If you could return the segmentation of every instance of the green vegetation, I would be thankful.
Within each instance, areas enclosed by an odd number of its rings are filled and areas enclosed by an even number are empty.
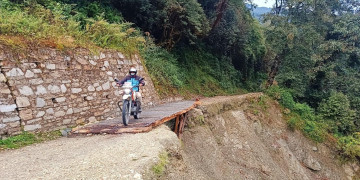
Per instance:
[[[339,148],[345,156],[360,158],[359,147],[355,134],[360,132],[359,104],[360,74],[360,42],[359,35],[360,23],[360,18],[358,10],[359,4],[354,1],[310,1],[302,2],[285,0],[283,6],[277,8],[276,14],[267,14],[264,18],[264,28],[266,36],[267,52],[266,59],[270,77],[267,86],[272,85],[275,81],[279,86],[268,90],[283,106],[291,111],[289,122],[289,127],[301,129],[308,136],[317,141],[324,141],[324,133],[337,138]]]
[[[268,108],[267,101],[268,103],[269,97],[270,96],[266,96],[262,95],[263,96],[260,96],[258,103],[258,104],[261,108],[262,110],[266,111]]]
[[[213,16],[214,13],[218,13],[215,7],[216,2],[211,2],[214,7],[202,8],[207,2],[176,0],[167,1],[163,0],[146,1],[148,0],[124,1],[120,2],[114,1],[56,0],[41,0],[19,1],[1,0],[0,11],[0,41],[6,44],[14,46],[23,46],[36,44],[54,47],[61,49],[77,47],[84,47],[96,51],[102,48],[108,48],[118,50],[130,55],[139,52],[144,59],[150,74],[161,96],[168,96],[180,93],[186,96],[190,96],[198,94],[206,96],[239,93],[239,88],[246,88],[252,90],[258,89],[260,82],[266,78],[262,58],[265,52],[265,43],[259,23],[251,18],[250,13],[245,7],[243,2],[231,1],[229,6],[222,10],[223,18]],[[144,37],[141,32],[146,32]],[[248,19],[249,23],[245,23]]]
[[[180,69],[177,61],[175,57],[170,53],[164,49],[157,46],[153,44],[149,44],[142,50],[142,57],[146,59],[145,64],[148,70],[153,81],[155,88],[159,91],[160,96],[165,96],[177,93],[179,88],[183,87],[184,84],[183,79],[183,73]]]
[[[33,133],[23,132],[22,134],[15,136],[13,136],[3,140],[0,140],[0,150],[7,149],[15,149],[32,144],[46,141],[55,139],[61,137],[61,135],[60,131],[53,131],[51,132],[43,133],[31,134]]]
[[[332,129],[331,130],[332,132],[336,134],[347,135],[354,133],[356,129],[356,127],[353,120],[355,119],[355,111],[351,110],[350,107],[350,102],[347,97],[344,94],[335,92],[331,94],[329,98],[322,101],[319,106],[318,111],[322,118],[328,121],[328,123]]]
[[[132,28],[130,23],[110,23],[103,19],[94,19],[88,18],[82,22],[77,20],[81,15],[77,12],[73,15],[72,9],[71,5],[53,2],[49,1],[46,7],[33,1],[26,1],[22,4],[13,3],[7,0],[0,0],[0,40],[6,43],[19,43],[17,45],[26,45],[26,42],[30,43],[43,44],[61,49],[75,47],[85,47],[91,49],[95,49],[98,47],[115,49],[127,53],[133,53],[137,52],[139,47],[144,44],[145,41],[143,37],[139,35],[139,31]],[[16,41],[9,41],[15,36],[21,38]],[[81,23],[85,24],[83,27]]]
[[[355,159],[360,156],[360,144],[359,133],[355,131],[355,127],[354,122],[350,120],[354,117],[354,111],[350,109],[349,101],[343,93],[333,93],[328,99],[323,101],[319,106],[319,110],[315,114],[315,110],[306,104],[296,103],[293,99],[292,95],[287,90],[279,88],[278,86],[273,86],[265,92],[270,96],[279,101],[284,108],[285,117],[288,119],[288,124],[289,128],[301,130],[305,135],[316,142],[323,142],[330,136],[336,139],[338,144],[337,146],[341,151],[342,155],[350,159]],[[349,132],[354,132],[350,134]]]
[[[129,21],[133,22],[144,31],[149,32],[153,38],[155,43],[168,50],[167,52],[160,48],[148,47],[144,54],[147,66],[155,84],[161,84],[160,93],[164,95],[169,95],[173,93],[179,93],[183,95],[199,94],[206,96],[239,93],[239,88],[245,88],[253,90],[258,89],[259,85],[264,78],[264,71],[262,58],[265,52],[265,43],[259,23],[251,18],[250,14],[245,7],[243,2],[233,1],[229,2],[231,5],[219,12],[215,8],[217,1],[193,1],[174,0],[170,1],[160,0],[150,1],[138,0],[136,1],[124,1],[121,3],[111,2],[112,6],[121,11],[124,18]],[[217,13],[223,13],[223,17],[213,15]],[[251,22],[245,23],[245,19]],[[245,67],[242,63],[248,64]]]
[[[159,159],[158,163],[154,165],[151,169],[152,171],[156,177],[160,177],[164,172],[166,170],[166,166],[169,162],[168,157],[169,157],[167,152],[164,152],[159,155]]]
[[[0,0],[0,42],[13,46],[44,45],[63,49],[77,47],[84,47],[94,50],[105,48],[115,49],[130,55],[136,53],[142,56],[153,82],[162,97],[179,94],[190,97],[194,95],[210,96],[234,94],[246,91],[260,91],[261,86],[272,97],[278,100],[282,104],[289,123],[289,127],[299,129],[307,136],[317,142],[325,141],[330,135],[336,137],[341,151],[345,156],[360,158],[357,138],[360,131],[360,57],[360,27],[359,4],[355,1],[328,1],[324,0],[310,1],[293,1],[281,0],[283,5],[274,9],[274,13],[265,15],[261,23],[253,19],[243,1],[233,0],[103,0]]]
[[[339,147],[342,151],[344,155],[351,159],[356,159],[354,158],[359,157],[360,153],[360,134],[358,133],[356,133],[351,136],[341,137],[339,140]]]
[[[35,135],[33,134],[28,133],[25,133],[15,136],[9,138],[4,140],[0,140],[0,145],[1,149],[13,149],[17,148],[31,144],[35,143],[36,141]]]
[[[293,98],[290,92],[286,90],[282,89],[277,86],[273,86],[265,92],[270,96],[279,101],[281,105],[285,108],[285,115],[288,120],[288,124],[289,128],[294,129],[298,129],[302,131],[305,135],[316,142],[323,142],[327,135],[327,126],[319,116],[315,115],[315,111],[311,107],[306,104],[296,103]]]
[[[213,96],[217,95],[234,93],[240,86],[240,75],[230,63],[224,59],[221,59],[213,55],[204,49],[203,48],[193,49],[187,49],[183,48],[178,50],[177,55],[181,64],[182,71],[185,74],[184,81],[187,86],[185,87],[187,91],[196,94],[202,94],[206,96]]]

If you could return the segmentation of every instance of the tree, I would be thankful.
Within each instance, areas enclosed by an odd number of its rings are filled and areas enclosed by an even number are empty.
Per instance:
[[[354,122],[355,117],[355,113],[354,111],[350,109],[350,103],[347,97],[347,96],[342,93],[334,92],[332,92],[329,98],[321,102],[318,109],[319,112],[324,119],[331,122],[333,131],[335,133],[340,133],[344,135],[348,135],[353,133],[356,129]]]
[[[225,56],[230,58],[222,58],[225,59],[230,59],[235,68],[241,72],[243,82],[251,80],[255,80],[260,73],[264,72],[264,68],[263,57],[265,53],[265,44],[262,30],[258,22],[252,18],[250,12],[245,6],[244,2],[233,0],[226,1],[222,0],[216,1],[200,1],[204,7],[206,7],[205,11],[212,24],[212,28],[206,40],[207,43],[213,52],[220,56]],[[212,4],[212,8],[208,7]]]
[[[209,23],[203,10],[199,3],[195,0],[151,0],[153,1],[145,0],[125,0],[121,1],[112,1],[113,6],[121,11],[125,19],[134,23],[144,31],[149,32],[155,39],[157,43],[168,49],[172,49],[178,42],[183,42],[187,44],[193,44],[197,39],[206,35],[209,29]]]

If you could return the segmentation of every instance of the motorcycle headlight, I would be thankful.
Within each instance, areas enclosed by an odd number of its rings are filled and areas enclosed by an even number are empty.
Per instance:
[[[124,89],[125,94],[130,94],[131,92],[131,90],[129,89]]]

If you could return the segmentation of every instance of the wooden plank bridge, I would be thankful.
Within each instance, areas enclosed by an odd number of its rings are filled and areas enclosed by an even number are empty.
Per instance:
[[[133,133],[150,132],[153,128],[173,119],[175,119],[175,126],[174,131],[180,139],[185,123],[186,119],[185,115],[186,113],[200,104],[200,101],[181,101],[179,102],[175,102],[164,104],[147,109],[142,112],[139,119],[135,119],[131,116],[128,126],[124,126],[120,117],[113,119],[101,121],[96,123],[74,128],[71,132],[72,135],[81,134],[110,134]]]

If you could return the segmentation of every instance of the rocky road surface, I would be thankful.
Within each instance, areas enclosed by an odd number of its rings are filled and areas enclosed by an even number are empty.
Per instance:
[[[30,146],[15,150],[4,151],[0,152],[0,180],[32,179],[95,179],[143,179],[146,174],[150,172],[151,166],[157,163],[160,153],[172,148],[179,148],[180,142],[176,136],[167,126],[163,125],[147,133],[112,135],[105,135],[87,136],[71,138],[60,138],[60,139]]]

